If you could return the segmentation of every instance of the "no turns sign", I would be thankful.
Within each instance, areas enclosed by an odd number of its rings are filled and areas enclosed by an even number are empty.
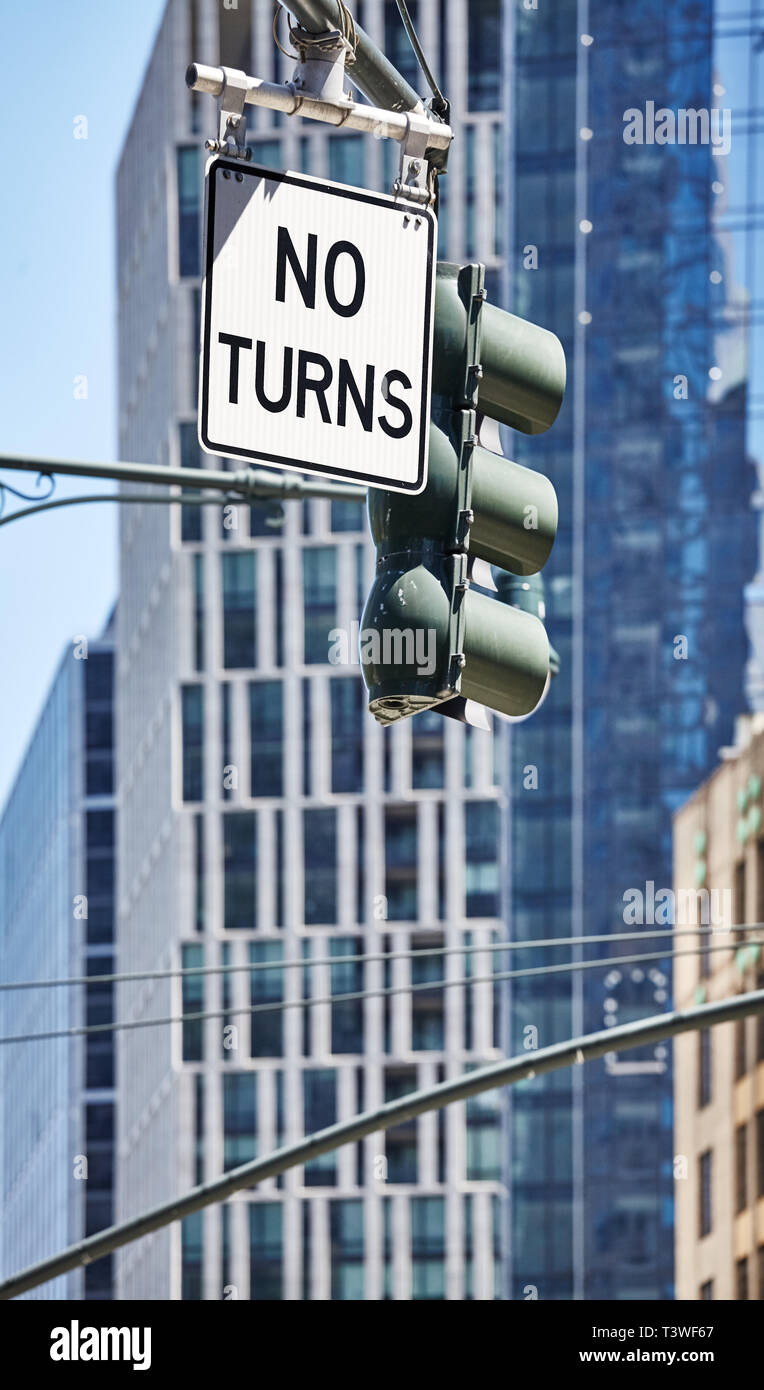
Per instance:
[[[436,227],[433,214],[389,197],[292,173],[282,173],[213,157],[206,170],[206,230],[198,438],[205,451],[412,493],[422,491],[426,482]]]

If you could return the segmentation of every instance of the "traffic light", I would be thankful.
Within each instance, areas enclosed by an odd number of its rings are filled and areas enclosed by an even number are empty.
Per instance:
[[[565,357],[555,335],[486,303],[483,266],[443,264],[437,266],[428,478],[425,490],[415,497],[372,488],[368,496],[369,523],[377,552],[376,576],[361,621],[360,656],[372,714],[384,725],[435,705],[443,713],[474,722],[475,704],[518,718],[533,712],[544,695],[550,676],[550,645],[527,584],[503,586],[510,603],[478,593],[470,582],[484,586],[490,564],[521,578],[537,574],[549,557],[557,527],[557,498],[549,479],[480,445],[477,426],[484,416],[532,435],[545,430],[555,421],[565,390]]]

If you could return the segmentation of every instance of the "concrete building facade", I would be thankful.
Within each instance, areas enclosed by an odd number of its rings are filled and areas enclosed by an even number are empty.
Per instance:
[[[674,1042],[676,1238],[676,1297],[683,1301],[764,1299],[764,1017],[759,1016],[680,1036]],[[764,919],[764,837],[762,833],[762,791],[764,772],[764,716],[758,714],[740,719],[735,744],[723,750],[723,762],[675,816],[674,889],[678,917],[680,891],[691,905],[689,925],[706,924],[710,929],[702,941],[710,949],[675,960],[676,1004],[681,1008],[764,987],[761,923]],[[678,951],[689,946],[686,938],[676,943]],[[746,932],[729,930],[750,923]]]

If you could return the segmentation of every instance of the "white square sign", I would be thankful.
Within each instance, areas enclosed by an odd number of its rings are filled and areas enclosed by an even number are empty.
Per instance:
[[[214,157],[206,169],[206,230],[198,436],[205,451],[415,494],[426,484],[436,232],[436,218],[429,212],[386,196],[289,172],[278,172]]]

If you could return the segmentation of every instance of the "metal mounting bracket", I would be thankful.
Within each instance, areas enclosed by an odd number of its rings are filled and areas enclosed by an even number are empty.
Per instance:
[[[428,206],[434,202],[434,193],[430,186],[430,165],[426,157],[433,123],[427,115],[416,112],[406,112],[407,127],[401,146],[398,176],[392,187],[393,195]]]
[[[298,96],[309,96],[316,99],[335,103],[352,101],[351,92],[344,89],[346,60],[353,58],[353,46],[338,30],[330,30],[315,35],[297,27],[290,29],[290,37],[299,54],[299,60],[295,67],[290,85]]]
[[[246,147],[246,95],[251,81],[243,71],[223,67],[224,81],[220,98],[218,139],[205,141],[205,147],[213,153],[223,154],[231,158],[251,159],[251,150]]]
[[[451,538],[451,554],[449,559],[452,570],[451,602],[449,628],[450,655],[448,678],[448,687],[458,695],[461,684],[461,673],[464,667],[465,606],[464,599],[470,583],[469,530],[474,517],[471,504],[474,449],[478,441],[476,430],[479,382],[482,376],[480,363],[482,307],[485,301],[485,267],[481,264],[467,264],[459,271],[459,293],[467,309],[467,331],[464,349],[464,374],[462,398],[462,408],[454,413],[454,426],[459,436],[459,469],[457,481],[458,507],[455,530]]]

